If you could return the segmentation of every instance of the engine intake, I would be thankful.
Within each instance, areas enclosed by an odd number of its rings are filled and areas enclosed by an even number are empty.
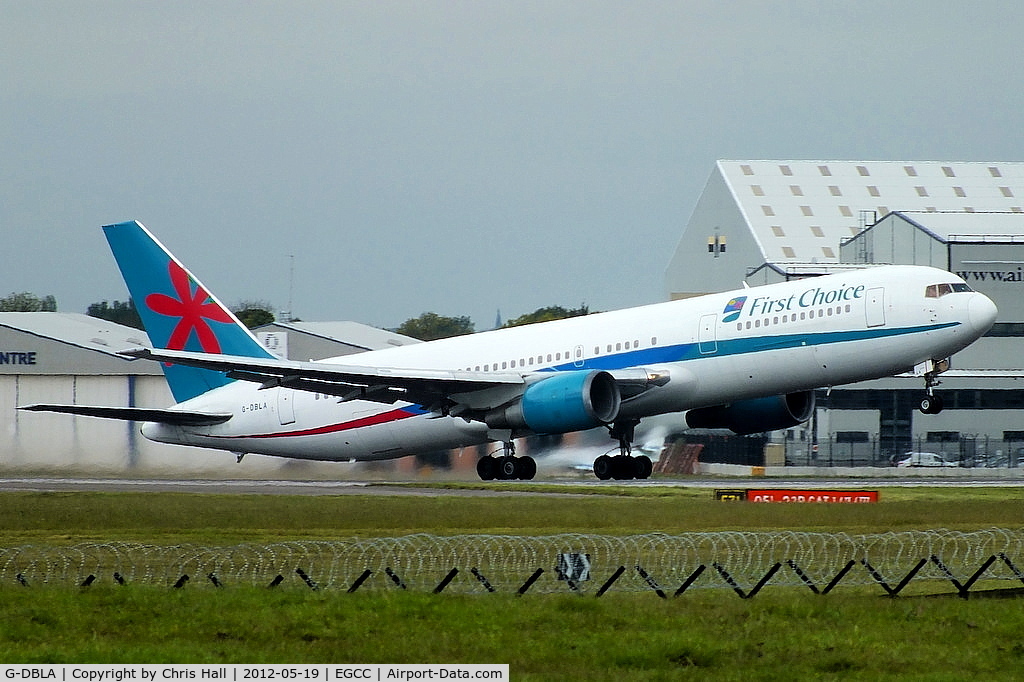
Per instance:
[[[792,427],[809,419],[812,415],[815,403],[813,390],[788,394],[740,401],[727,405],[702,408],[688,411],[685,417],[687,424],[690,428],[728,428],[739,436]]]
[[[489,427],[497,429],[519,429],[526,428],[537,434],[557,434],[589,429],[614,421],[618,414],[621,401],[621,396],[615,380],[607,371],[582,371],[560,372],[530,385],[516,402],[492,411],[486,415],[485,421]]]

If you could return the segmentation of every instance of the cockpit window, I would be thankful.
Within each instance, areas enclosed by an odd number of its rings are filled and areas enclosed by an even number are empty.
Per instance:
[[[972,290],[966,283],[960,282],[958,283],[951,283],[935,284],[927,286],[925,296],[929,298],[939,298],[951,293],[971,292]]]

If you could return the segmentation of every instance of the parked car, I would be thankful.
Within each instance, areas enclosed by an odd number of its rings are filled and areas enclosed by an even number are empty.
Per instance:
[[[945,460],[942,456],[936,453],[926,452],[906,452],[903,459],[897,461],[897,467],[959,467],[959,462]]]

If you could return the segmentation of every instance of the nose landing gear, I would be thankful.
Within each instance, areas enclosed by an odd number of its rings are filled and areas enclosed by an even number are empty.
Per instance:
[[[943,408],[943,399],[934,393],[934,387],[940,384],[939,375],[949,369],[949,359],[939,361],[928,361],[915,367],[915,374],[924,377],[926,394],[919,402],[919,411],[924,414],[939,414]]]

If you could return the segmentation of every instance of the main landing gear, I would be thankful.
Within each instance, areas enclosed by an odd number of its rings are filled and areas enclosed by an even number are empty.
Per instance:
[[[645,455],[631,456],[631,444],[634,437],[635,428],[639,423],[640,419],[631,419],[616,422],[608,426],[610,437],[619,441],[620,454],[615,456],[601,455],[594,462],[593,469],[596,476],[601,480],[608,480],[613,478],[617,480],[648,479],[653,470],[653,464],[651,459]]]
[[[504,455],[496,457],[489,455],[480,458],[477,463],[477,472],[481,480],[531,480],[535,477],[537,469],[535,460],[529,456],[520,457],[515,455],[515,447],[512,441],[504,442]]]
[[[925,380],[925,385],[926,395],[922,397],[919,403],[919,409],[922,414],[937,414],[941,412],[944,406],[941,396],[936,395],[934,391],[934,387],[941,383],[937,376],[949,368],[949,359],[936,362],[932,362],[926,363],[926,369],[923,373]]]

